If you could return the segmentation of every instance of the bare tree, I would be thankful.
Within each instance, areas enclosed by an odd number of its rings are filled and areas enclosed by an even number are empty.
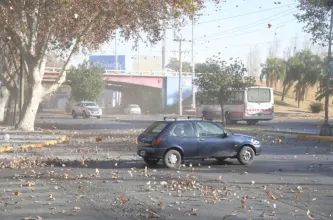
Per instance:
[[[275,35],[273,42],[271,42],[269,47],[268,56],[269,58],[276,57],[278,54],[280,47],[280,42],[276,36]]]
[[[258,78],[260,74],[260,62],[261,64],[260,55],[260,51],[258,47],[258,45],[257,45],[253,47],[250,47],[250,50],[247,57],[247,69],[249,76],[251,76],[255,78]]]

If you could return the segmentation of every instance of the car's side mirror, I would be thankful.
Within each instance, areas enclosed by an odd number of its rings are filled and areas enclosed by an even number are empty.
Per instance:
[[[224,132],[222,135],[223,139],[224,138],[228,137],[228,133]]]

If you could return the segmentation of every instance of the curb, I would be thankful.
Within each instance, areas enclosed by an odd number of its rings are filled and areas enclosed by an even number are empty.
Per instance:
[[[52,140],[37,144],[31,144],[19,146],[18,149],[26,149],[41,148],[49,146],[53,146],[54,145],[63,143],[69,141],[69,137],[68,136],[64,136],[59,139],[53,140]],[[13,152],[14,147],[10,146],[5,146],[7,147],[0,147],[0,153],[9,152]]]
[[[331,136],[326,136],[310,135],[297,135],[297,139],[304,140],[312,140],[324,142],[333,142],[333,137]]]
[[[274,133],[281,134],[298,135],[313,135],[310,133],[295,132],[291,131],[285,131],[275,130],[255,128],[228,128],[226,127],[227,130],[234,131],[244,131],[259,132]]]

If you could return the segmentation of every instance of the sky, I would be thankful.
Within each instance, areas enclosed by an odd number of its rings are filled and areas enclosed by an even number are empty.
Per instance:
[[[264,62],[267,57],[270,44],[275,40],[279,42],[279,53],[282,57],[284,49],[290,45],[293,38],[297,36],[299,47],[311,37],[302,31],[303,24],[298,23],[296,19],[293,15],[298,12],[296,7],[298,1],[292,0],[227,0],[223,2],[218,7],[213,3],[206,4],[206,8],[199,12],[200,14],[196,20],[194,28],[194,46],[195,62],[204,62],[208,58],[219,54],[223,59],[227,60],[231,57],[240,57],[245,63],[251,47],[258,47],[261,62]],[[131,49],[134,43],[130,41],[122,43],[118,39],[117,50],[117,54],[120,55],[132,56],[136,55],[145,56],[162,56],[162,42],[157,43],[154,47],[147,47],[143,42],[139,44],[138,51]],[[183,61],[191,61],[191,51],[192,27],[190,22],[179,33],[187,42],[183,42]],[[178,57],[179,44],[174,41],[174,31],[170,28],[167,32],[166,50],[167,60],[171,57]],[[115,55],[115,41],[111,41],[102,46],[100,50],[94,52],[90,55]],[[76,65],[86,59],[88,59],[88,55],[78,54],[71,64]],[[271,24],[271,28],[268,28],[268,24]]]

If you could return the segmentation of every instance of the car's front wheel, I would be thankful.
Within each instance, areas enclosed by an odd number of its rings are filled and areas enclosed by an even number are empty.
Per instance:
[[[83,114],[83,118],[89,118],[89,114],[88,116],[84,110]]]
[[[243,165],[250,165],[252,164],[254,160],[255,154],[254,150],[250,147],[248,146],[244,146],[240,151],[237,158],[239,162]]]
[[[177,168],[181,165],[182,159],[181,153],[179,151],[175,150],[169,150],[164,156],[163,161],[164,159],[164,164],[169,168]]]
[[[150,165],[156,165],[159,161],[161,159],[154,159],[145,157],[143,158],[146,163]]]

